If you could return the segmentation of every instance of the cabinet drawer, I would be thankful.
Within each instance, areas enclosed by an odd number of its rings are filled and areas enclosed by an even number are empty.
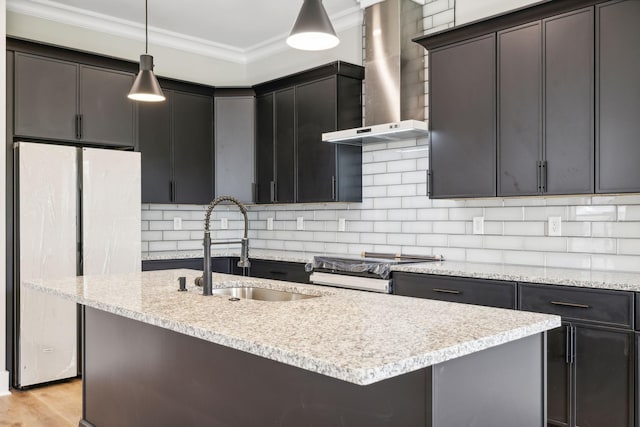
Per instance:
[[[393,272],[393,294],[446,301],[514,309],[516,308],[516,283],[512,282],[456,277],[411,273]]]
[[[632,328],[634,319],[633,308],[633,292],[575,288],[562,286],[527,284],[520,284],[519,295],[519,308],[522,310],[559,315],[566,318],[604,323],[621,327]]]
[[[305,271],[305,265],[302,263],[279,261],[259,260],[251,259],[250,276],[255,277],[278,280],[302,283],[309,283],[309,273]]]

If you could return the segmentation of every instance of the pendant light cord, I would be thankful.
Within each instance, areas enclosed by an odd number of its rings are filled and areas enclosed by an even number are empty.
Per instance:
[[[145,0],[145,54],[148,54],[148,0]]]

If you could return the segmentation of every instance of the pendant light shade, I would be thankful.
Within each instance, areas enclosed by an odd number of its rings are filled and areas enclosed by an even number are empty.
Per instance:
[[[146,102],[160,102],[166,99],[158,82],[156,77],[153,72],[153,57],[148,54],[148,9],[147,0],[145,0],[145,54],[140,55],[140,65],[139,72],[136,77],[127,98],[134,100]]]
[[[293,27],[287,40],[287,44],[292,47],[297,49],[314,51],[319,50],[324,50],[332,48],[339,44],[339,40],[324,8],[322,4],[322,0],[303,0],[303,4]]]

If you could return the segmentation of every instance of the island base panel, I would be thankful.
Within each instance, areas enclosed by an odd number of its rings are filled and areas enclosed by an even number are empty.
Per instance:
[[[539,334],[365,386],[360,386],[154,326],[87,307],[85,314],[85,353],[83,418],[79,427],[142,426],[259,426],[298,427],[303,426],[378,427],[445,427],[469,425],[500,427],[542,427],[544,418],[544,334]]]
[[[365,386],[360,386],[164,329],[87,307],[85,317],[84,420],[98,427],[157,426],[223,426],[227,427],[262,426],[294,427],[309,426],[379,426],[398,427],[425,426],[425,411],[426,376],[423,370]]]

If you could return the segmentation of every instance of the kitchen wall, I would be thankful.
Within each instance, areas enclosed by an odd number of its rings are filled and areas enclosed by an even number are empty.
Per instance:
[[[9,386],[9,373],[5,370],[6,342],[5,332],[6,330],[6,292],[0,292],[0,396],[8,394]],[[6,173],[0,173],[0,243],[0,277],[6,277],[6,178]],[[0,87],[0,135],[6,135],[6,85],[2,84]],[[6,47],[5,35],[6,33],[6,0],[0,0],[0,48],[4,51]],[[6,81],[6,55],[0,56],[0,81]],[[0,150],[0,168],[4,169],[6,162],[6,150]]]
[[[399,142],[371,145],[363,147],[363,203],[334,204],[256,205],[249,206],[251,248],[287,251],[305,256],[323,253],[359,254],[363,251],[398,252],[413,254],[442,254],[449,260],[477,262],[498,262],[540,266],[640,272],[640,194],[626,195],[430,200],[426,195],[426,172],[429,160],[425,140],[409,140]],[[168,205],[145,205],[143,209],[143,255],[181,256],[202,250],[202,225],[204,206]],[[438,31],[454,25],[454,0],[433,0],[424,5],[426,33]],[[225,239],[240,236],[242,226],[241,217],[233,208],[218,207],[214,213],[214,238]],[[550,216],[562,217],[562,236],[548,237],[547,222]],[[484,235],[473,234],[473,217],[484,217]],[[173,217],[183,217],[184,231],[173,231]],[[229,230],[219,230],[219,220],[222,216],[228,218]],[[296,231],[296,217],[304,217],[304,231]],[[346,218],[346,231],[338,231],[338,218]],[[267,230],[267,218],[274,218],[274,231]]]

